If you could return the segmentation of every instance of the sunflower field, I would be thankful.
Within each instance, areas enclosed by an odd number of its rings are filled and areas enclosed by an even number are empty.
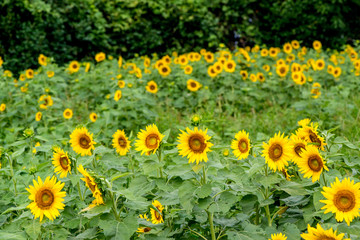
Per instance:
[[[315,40],[312,46],[302,46],[301,42],[295,40],[284,44],[282,48],[261,46],[238,48],[231,52],[221,43],[216,52],[206,51],[182,53],[174,52],[170,55],[137,56],[132,59],[98,53],[92,61],[84,62],[74,60],[63,66],[58,66],[52,57],[41,54],[37,58],[39,64],[37,69],[26,69],[16,74],[3,68],[3,60],[0,56],[0,221],[0,239],[149,239],[308,240],[360,240],[360,130],[359,126],[360,110],[360,45],[344,46],[341,51],[323,48],[321,42]]]

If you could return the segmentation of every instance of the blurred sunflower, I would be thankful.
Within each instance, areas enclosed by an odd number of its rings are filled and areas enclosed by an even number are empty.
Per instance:
[[[179,63],[184,66],[185,65],[189,64],[188,63],[188,60],[186,56],[185,55],[181,55],[179,58]]]
[[[88,188],[90,189],[95,199],[92,204],[99,205],[104,203],[101,191],[100,190],[97,183],[95,181],[94,177],[93,177],[88,173],[86,169],[84,169],[82,165],[79,165],[78,170],[78,171],[85,177],[80,179],[83,180]]]
[[[47,64],[47,57],[45,55],[41,54],[40,54],[38,58],[38,63],[43,66],[46,66]]]
[[[259,72],[258,74],[257,72],[256,78],[257,76],[257,80],[258,78],[260,82],[264,82],[265,81],[265,77],[263,73]]]
[[[285,235],[281,233],[277,234],[271,234],[271,239],[267,239],[270,240],[287,240],[287,239],[286,235]]]
[[[216,71],[214,66],[209,66],[207,71],[208,75],[212,78],[216,77],[218,73],[216,72],[218,71]]]
[[[210,52],[208,52],[204,54],[204,58],[207,63],[212,63],[214,60],[214,54]]]
[[[97,143],[93,141],[93,134],[90,134],[86,128],[84,127],[79,127],[81,128],[77,128],[71,133],[70,138],[70,140],[71,146],[76,153],[82,155],[80,156],[84,156],[86,155],[91,156],[91,150],[95,150],[94,144],[96,144]]]
[[[218,75],[220,73],[223,71],[223,67],[222,63],[218,62],[216,62],[216,64],[215,62],[213,66],[214,68],[214,69]]]
[[[95,56],[95,60],[98,62],[104,61],[106,58],[106,57],[105,53],[101,52],[99,54],[98,52]]]
[[[146,84],[148,85],[145,87],[147,91],[154,94],[158,92],[158,87],[155,81],[150,81]]]
[[[179,155],[185,156],[189,159],[189,163],[193,163],[196,161],[197,166],[201,161],[208,162],[207,152],[213,151],[209,148],[214,145],[207,141],[209,141],[211,137],[207,135],[207,128],[205,131],[199,130],[196,126],[193,130],[186,128],[186,132],[181,130],[181,134],[179,134],[178,139],[179,144],[177,146],[179,151]]]
[[[289,70],[289,66],[285,64],[283,64],[276,67],[276,73],[281,77],[285,77],[287,74]]]
[[[300,45],[298,41],[297,40],[293,40],[292,42],[291,40],[291,44],[294,49],[299,49],[300,47]]]
[[[37,112],[35,116],[35,120],[38,121],[40,121],[42,117],[42,113],[41,112]]]
[[[51,220],[53,220],[60,215],[59,209],[64,209],[65,204],[64,206],[63,202],[66,195],[66,192],[61,192],[62,188],[63,188],[65,183],[57,182],[55,175],[51,179],[48,175],[44,182],[38,176],[38,181],[34,180],[33,181],[34,186],[30,186],[26,189],[30,194],[29,199],[33,201],[27,206],[31,211],[35,218],[40,218],[40,223],[44,216],[44,215]]]
[[[164,221],[163,217],[162,212],[164,208],[159,201],[155,200],[152,203],[152,204],[154,208],[152,208],[150,209],[151,215],[151,220],[153,224],[159,224],[164,222]],[[156,208],[157,210],[153,209]]]
[[[26,77],[26,78],[31,79],[34,77],[34,71],[31,69],[27,69],[25,73]]]
[[[263,57],[264,57],[268,56],[269,52],[267,49],[263,49],[260,51],[260,55]]]
[[[188,90],[192,91],[193,92],[198,91],[200,89],[201,85],[199,82],[192,79],[189,79],[187,82],[187,86]]]
[[[6,107],[6,104],[4,103],[3,102],[0,106],[0,110],[1,112],[5,111]]]
[[[122,66],[123,60],[122,56],[119,56],[118,61],[118,67],[121,68]]]
[[[240,75],[241,75],[243,80],[246,80],[248,77],[248,72],[246,70],[242,70],[241,72],[240,70]]]
[[[54,76],[54,71],[48,71],[46,72],[48,77],[51,78]]]
[[[66,177],[69,172],[71,175],[71,161],[69,157],[68,156],[67,152],[63,152],[65,151],[58,147],[57,147],[55,148],[54,149],[53,156],[52,160],[53,158],[52,164],[54,165],[55,169],[55,173],[60,174],[60,178],[62,178]]]
[[[91,65],[88,61],[85,65],[85,72],[89,72]]]
[[[118,130],[113,134],[112,138],[113,137],[112,144],[114,148],[115,148],[117,153],[122,156],[125,156],[131,147],[130,144],[131,141],[129,141],[125,134],[124,130]]]
[[[67,108],[68,109],[65,109],[63,113],[63,117],[66,119],[71,119],[73,115],[73,111],[71,109]]]
[[[21,81],[25,81],[26,79],[26,75],[24,74],[20,74],[19,79]]]
[[[351,181],[350,178],[345,178],[341,183],[337,177],[334,183],[331,183],[331,187],[323,187],[324,192],[321,192],[326,199],[327,200],[320,200],[320,202],[325,204],[327,204],[320,209],[326,209],[324,213],[332,212],[336,214],[335,217],[338,222],[346,221],[348,227],[353,220],[353,219],[360,216],[360,183],[354,184],[354,180]]]
[[[171,70],[169,66],[167,65],[163,65],[159,67],[158,70],[159,74],[164,77],[168,76],[171,72]]]
[[[184,72],[184,73],[188,75],[192,73],[193,69],[192,66],[188,65],[186,67],[185,65]]]
[[[53,105],[53,101],[50,95],[42,95],[39,99],[38,101],[41,103],[40,106],[41,109],[46,109],[51,106]]]
[[[313,43],[313,48],[316,50],[320,50],[322,46],[321,42],[317,40],[316,39]]]
[[[264,142],[263,144],[263,148],[264,148],[262,156],[264,157],[266,162],[272,170],[276,171],[277,170],[281,171],[282,170],[288,165],[288,161],[290,160],[292,156],[291,151],[291,146],[287,137],[284,137],[284,133],[281,135],[280,131],[279,133],[274,135],[274,137],[270,139],[268,144]]]
[[[121,80],[119,80],[118,83],[118,87],[120,88],[124,88],[125,86],[125,81]]]
[[[72,61],[71,63],[70,61],[69,68],[70,73],[74,73],[79,71],[80,67],[80,65],[78,61]]]
[[[92,112],[89,116],[89,117],[92,122],[96,122],[96,121],[98,117],[96,113],[94,112]]]
[[[151,231],[151,228],[149,227],[142,227],[138,228],[136,232],[141,233],[146,233]]]
[[[285,43],[283,46],[283,51],[288,54],[290,54],[292,51],[292,47],[290,43]]]
[[[257,78],[255,74],[250,74],[250,79],[252,82],[256,82],[257,80]]]
[[[114,95],[114,99],[115,101],[119,101],[121,99],[122,95],[122,94],[121,90],[117,90]]]
[[[235,136],[235,141],[233,138],[231,145],[232,150],[233,148],[233,153],[239,160],[244,159],[246,159],[248,156],[251,148],[250,144],[249,133],[247,133],[243,130],[241,131],[239,131]]]
[[[335,69],[334,67],[333,73],[332,73],[335,78],[337,78],[341,75],[342,69],[340,67],[336,67]]]
[[[235,61],[231,60],[227,60],[224,64],[224,69],[226,72],[233,73],[235,70],[236,65]]]
[[[276,57],[278,53],[278,50],[277,52],[276,48],[271,47],[269,50],[269,55],[272,57]]]
[[[297,164],[301,173],[304,174],[304,178],[312,178],[312,182],[314,182],[320,179],[320,176],[323,170],[324,169],[328,171],[328,167],[324,164],[326,163],[323,159],[318,150],[315,146],[311,145],[307,145],[304,150],[302,149],[300,154],[301,158],[297,160]]]
[[[323,70],[325,66],[325,63],[323,59],[318,59],[319,60],[316,60],[315,64],[316,66],[316,70]]]
[[[307,229],[308,233],[302,233],[301,236],[304,240],[352,240],[350,239],[344,239],[344,233],[337,235],[336,231],[335,231],[331,228],[327,230],[324,230],[319,223],[316,228],[311,227],[308,223]]]
[[[161,142],[165,135],[161,134],[155,124],[151,124],[153,125],[148,125],[145,130],[141,129],[140,132],[138,132],[137,136],[138,140],[136,140],[135,145],[137,151],[141,151],[141,155],[145,154],[143,153],[150,154],[155,154],[156,151],[159,147]]]

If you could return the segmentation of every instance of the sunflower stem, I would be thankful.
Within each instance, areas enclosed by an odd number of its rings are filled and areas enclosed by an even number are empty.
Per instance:
[[[206,183],[206,175],[205,164],[203,167],[203,181],[202,182],[204,186]]]
[[[269,205],[265,206],[265,208],[266,216],[268,220],[268,226],[270,226],[271,228],[272,224],[272,220],[270,214]]]
[[[208,220],[210,225],[211,238],[212,240],[216,240],[214,229],[213,222],[213,213],[210,213],[208,210],[207,212],[208,216]]]
[[[10,171],[14,187],[14,191],[16,197],[17,194],[16,181],[14,177],[13,164],[12,158],[7,154],[6,155],[7,159],[8,157],[10,167]]]
[[[324,186],[328,187],[327,186],[327,183],[324,172],[323,171],[322,176],[324,182]]]
[[[112,192],[110,190],[109,192],[110,197],[112,200],[112,209],[114,213],[114,215],[117,221],[120,221],[120,219],[119,215],[117,211],[116,201]]]
[[[161,164],[161,156],[162,150],[160,146],[157,156],[159,161],[160,166]],[[160,175],[160,177],[163,178],[163,172],[162,167],[161,165],[159,169]]]
[[[258,225],[259,223],[259,209],[260,211],[259,205],[256,205],[256,210],[255,208],[256,214],[255,221],[255,225]]]

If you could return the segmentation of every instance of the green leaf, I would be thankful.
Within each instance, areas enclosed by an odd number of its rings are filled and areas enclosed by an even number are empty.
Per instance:
[[[78,234],[75,239],[92,239],[96,238],[97,228],[95,227],[93,228],[91,228],[86,230],[82,233]]]
[[[196,186],[190,181],[184,181],[180,187],[179,188],[179,192],[178,190],[179,197],[181,204],[185,210],[189,213],[191,212],[189,211],[193,208],[194,204],[194,199],[193,195],[195,190],[196,190]]]
[[[197,188],[195,192],[198,197],[200,198],[204,198],[210,195],[211,193],[211,184],[207,184],[203,185]]]
[[[25,232],[14,232],[12,233],[0,231],[0,239],[13,240],[26,240],[27,238],[24,233]]]
[[[26,205],[30,205],[27,203],[25,203],[21,205],[16,207],[12,207],[7,209],[3,212],[2,213],[1,215],[5,214],[12,211],[22,210],[26,208],[28,206]]]
[[[39,221],[35,220],[34,220],[32,221],[31,222],[31,223],[24,227],[25,230],[28,235],[33,239],[37,239],[39,235],[41,232],[41,223]]]

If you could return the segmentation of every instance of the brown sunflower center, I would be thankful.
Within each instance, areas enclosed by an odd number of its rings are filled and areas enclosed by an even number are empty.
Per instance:
[[[155,210],[155,217],[159,222],[161,219],[161,215],[159,214],[160,213]]]
[[[165,67],[163,67],[162,70],[163,73],[165,73],[169,70]]]
[[[40,209],[49,209],[53,203],[54,201],[54,196],[51,190],[49,189],[41,189],[36,193],[36,197],[35,197],[37,205]]]
[[[322,160],[319,155],[311,155],[308,159],[308,165],[311,170],[315,172],[317,172],[321,171],[323,167],[323,163]]]
[[[72,67],[73,69],[77,69],[78,65],[77,67],[77,64],[73,64]]]
[[[337,192],[334,197],[334,204],[340,211],[347,212],[352,210],[353,209],[354,209],[356,202],[354,193],[348,190],[341,190]]]
[[[66,111],[65,114],[66,116],[70,116],[71,115],[70,111]]]
[[[281,145],[276,143],[277,144],[274,144],[270,147],[268,153],[269,151],[269,157],[274,161],[278,161],[281,157],[283,153],[283,149]]]
[[[232,63],[228,63],[227,65],[228,69],[232,69],[233,66]]]
[[[145,142],[145,144],[148,149],[154,149],[158,147],[158,142],[160,142],[159,136],[156,134],[150,134],[146,137]]]
[[[194,82],[191,82],[190,84],[192,88],[196,88],[197,86],[198,85]]]
[[[294,150],[298,157],[302,157],[299,155],[302,153],[302,149],[305,149],[305,145],[302,143],[297,143],[294,148]]]
[[[86,182],[92,192],[96,191],[95,190],[96,185],[94,183],[93,185],[91,180],[87,175],[86,177]]]
[[[69,163],[68,158],[66,155],[62,155],[64,156],[61,156],[59,161],[61,166],[64,170],[67,170],[69,166],[68,167]]]
[[[248,144],[246,140],[247,139],[240,139],[238,143],[238,148],[241,153],[246,153],[248,150]]]
[[[118,143],[121,148],[126,148],[127,144],[127,143],[126,139],[122,136],[118,139]]]
[[[148,232],[152,229],[150,227],[146,227],[142,230],[145,232]]]
[[[190,137],[188,141],[189,146],[192,151],[196,153],[202,153],[206,147],[208,145],[205,142],[205,138],[199,134],[195,134],[191,136]]]
[[[90,144],[91,142],[90,138],[86,135],[83,134],[80,138],[79,141],[80,147],[84,149],[86,149],[90,148]]]
[[[44,100],[44,104],[47,105],[48,105],[49,101],[48,103],[48,98],[45,98]]]
[[[150,85],[149,89],[150,87],[150,90],[155,90],[155,86],[154,85]]]
[[[213,74],[215,74],[216,73],[213,68],[212,70],[211,68],[210,72]]]
[[[316,239],[323,240],[337,240],[333,237],[331,237],[321,234],[322,235],[318,235],[316,238]]]
[[[284,74],[285,72],[285,68],[283,67],[282,66],[279,70],[281,74]]]
[[[311,141],[311,142],[316,143],[317,143],[316,146],[316,147],[320,148],[321,146],[321,141],[318,137],[316,133],[315,133],[310,130],[309,133],[309,137]]]

